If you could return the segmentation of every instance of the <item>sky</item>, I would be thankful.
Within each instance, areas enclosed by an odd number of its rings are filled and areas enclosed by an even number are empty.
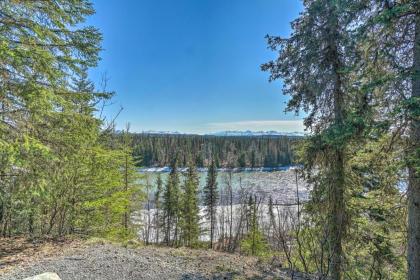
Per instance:
[[[303,132],[302,117],[284,111],[288,97],[283,95],[281,81],[268,83],[269,73],[260,71],[260,65],[276,57],[276,53],[268,49],[265,38],[266,34],[288,36],[291,31],[290,22],[297,17],[302,7],[300,0],[115,0],[93,0],[96,13],[88,19],[87,24],[97,27],[103,34],[103,49],[98,67],[90,70],[91,79],[98,85],[102,76],[107,76],[107,89],[115,91],[116,95],[104,110],[108,119],[113,119],[121,107],[123,109],[116,119],[117,128],[121,129],[129,122],[131,131],[175,131],[187,133],[205,133],[228,130],[273,130],[287,132]]]

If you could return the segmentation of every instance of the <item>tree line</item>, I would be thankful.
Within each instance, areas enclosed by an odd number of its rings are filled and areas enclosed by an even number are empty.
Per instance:
[[[118,135],[114,131],[113,123],[101,117],[101,110],[114,94],[107,91],[105,85],[98,90],[88,78],[88,69],[97,65],[102,37],[96,28],[83,25],[86,18],[94,13],[91,2],[81,0],[69,1],[0,1],[0,236],[7,237],[24,234],[32,237],[61,236],[69,234],[94,235],[123,238],[133,236],[135,232],[130,216],[137,209],[143,195],[137,181],[136,162],[132,155],[131,136],[127,130]]]
[[[284,166],[292,164],[293,160],[292,146],[294,142],[298,141],[301,137],[289,136],[223,136],[199,135],[155,134],[142,133],[134,133],[133,138],[134,155],[142,157],[141,166],[170,166],[173,154],[178,154],[179,165],[186,167],[190,158],[194,158],[194,164],[199,167],[204,167],[210,165],[211,160],[215,160],[217,167],[269,167]]]

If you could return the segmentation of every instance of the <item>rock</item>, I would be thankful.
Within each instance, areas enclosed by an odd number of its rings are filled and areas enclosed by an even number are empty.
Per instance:
[[[27,278],[23,279],[24,280],[61,280],[57,274],[55,273],[50,272],[46,272],[46,273],[41,274]]]

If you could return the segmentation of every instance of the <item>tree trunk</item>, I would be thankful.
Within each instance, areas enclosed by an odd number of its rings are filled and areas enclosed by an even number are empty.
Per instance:
[[[229,172],[229,186],[230,204],[230,210],[229,229],[229,242],[228,247],[229,251],[232,251],[232,235],[233,217],[233,199],[232,180],[232,174],[233,173]]]
[[[126,153],[125,158],[125,171],[124,178],[125,180],[124,189],[126,193],[128,190],[128,156]],[[128,212],[129,210],[127,205],[124,215],[124,228],[127,232],[128,228]]]
[[[335,280],[342,280],[342,241],[343,237],[345,208],[344,201],[344,167],[343,152],[338,150],[335,151],[336,160],[333,164],[337,165],[333,169],[333,179],[330,192],[330,234],[331,266],[331,277]]]
[[[155,224],[156,230],[156,234],[155,232],[156,238],[156,244],[159,244],[159,230],[160,232],[159,228],[160,228],[159,222],[160,218],[159,213],[159,207],[161,206],[157,207],[156,208]]]
[[[210,249],[214,248],[213,247],[213,225],[214,227],[213,222],[213,205],[211,206],[210,223]]]
[[[408,263],[408,280],[416,280],[420,279],[420,182],[419,173],[416,169],[419,160],[420,138],[420,123],[418,119],[411,120],[410,147],[408,156],[409,158],[409,169],[408,192],[408,251],[407,255]],[[412,87],[412,98],[420,99],[420,12],[419,14],[420,4],[417,4],[415,29],[414,50],[413,72]]]
[[[178,246],[178,224],[179,222],[177,217],[174,217],[175,221],[174,237],[172,246],[176,246],[174,247]]]
[[[342,280],[342,243],[344,228],[345,207],[344,198],[344,144],[337,143],[330,152],[331,156],[329,160],[329,172],[331,172],[329,183],[329,210],[330,208],[329,217],[329,235],[331,262],[331,277],[335,280]],[[330,18],[329,35],[329,44],[327,56],[328,62],[331,63],[334,82],[333,94],[334,124],[338,130],[343,130],[344,114],[344,95],[342,87],[342,78],[340,73],[341,67],[341,63],[336,40],[337,41],[339,36],[338,31],[337,11],[332,7]]]
[[[170,246],[171,232],[171,218],[168,210],[167,216],[166,233],[166,238],[165,236],[166,241],[166,245],[169,246]]]
[[[150,194],[149,187],[149,183],[147,180],[147,186],[146,184],[147,192],[147,228],[146,241],[146,245],[150,244],[149,243],[150,236],[151,224],[150,207]]]
[[[300,238],[301,222],[300,202],[299,193],[298,174],[298,169],[295,169],[295,174],[296,192],[297,212],[297,218],[296,235],[296,240],[298,247],[298,254],[304,268],[305,273],[308,273],[309,271],[302,248],[302,243]]]

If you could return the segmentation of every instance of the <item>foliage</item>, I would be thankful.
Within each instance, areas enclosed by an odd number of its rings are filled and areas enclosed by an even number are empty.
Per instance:
[[[164,223],[165,241],[167,245],[176,245],[178,242],[178,232],[181,207],[180,204],[181,200],[180,195],[180,182],[179,175],[177,169],[177,158],[175,157],[172,162],[171,169],[168,179],[166,183],[163,195],[163,202],[162,206]]]
[[[252,136],[248,137],[232,136],[188,135],[175,135],[145,134],[133,134],[134,153],[143,157],[142,166],[167,166],[171,163],[173,154],[178,153],[178,164],[182,166],[187,166],[191,157],[194,160],[197,167],[202,167],[210,165],[211,159],[215,159],[217,167],[269,167],[290,165],[293,161],[293,155],[290,147],[302,137],[274,136]]]
[[[257,200],[258,199],[251,196],[250,195],[248,205],[248,210],[249,228],[247,236],[241,241],[241,249],[245,254],[250,255],[262,257],[268,255],[269,249],[267,242],[264,237],[261,231],[259,230],[257,213],[258,209]]]
[[[269,248],[263,234],[257,229],[251,231],[241,242],[241,251],[247,255],[249,255],[261,257],[267,256],[268,253],[269,255]]]
[[[113,93],[97,92],[87,76],[88,67],[95,66],[99,58],[101,34],[93,27],[83,25],[85,18],[94,13],[91,2],[81,0],[69,1],[0,1],[0,185],[0,234],[7,236],[22,234],[41,237],[47,235],[59,236],[75,233],[93,235],[127,237],[132,230],[127,227],[121,227],[124,213],[131,212],[131,207],[139,198],[138,193],[139,187],[134,184],[135,178],[131,176],[125,181],[122,170],[133,170],[135,164],[131,159],[131,152],[121,147],[111,130],[103,129],[103,121],[96,116],[96,105],[110,98]]]
[[[405,132],[408,122],[417,129],[415,102],[416,95],[411,96],[410,83],[416,94],[420,88],[416,88],[415,60],[415,23],[419,21],[417,1],[304,1],[304,10],[292,24],[293,32],[290,38],[286,39],[274,36],[267,37],[270,49],[280,52],[278,58],[263,65],[261,69],[271,71],[270,80],[284,79],[283,92],[291,96],[287,109],[297,112],[306,111],[305,125],[313,133],[300,143],[300,149],[297,154],[305,170],[305,178],[312,186],[311,199],[305,207],[305,220],[302,232],[304,254],[309,260],[311,270],[336,279],[382,279],[388,275],[396,279],[404,277],[405,266],[402,261],[402,251],[405,214],[403,210],[405,201],[398,186],[406,180],[402,160]],[[409,153],[404,156],[411,175],[416,168],[410,164],[416,152],[415,144],[407,146]],[[408,185],[413,190],[418,189],[418,180],[412,178]],[[408,143],[418,143],[418,134],[413,133]],[[420,196],[415,191],[407,198]]]
[[[213,248],[214,234],[216,219],[217,201],[219,197],[217,183],[217,170],[216,165],[214,159],[208,169],[206,185],[203,190],[204,194],[204,199],[203,203],[205,207],[205,211],[210,223],[210,247]]]
[[[199,203],[198,192],[199,182],[197,172],[195,167],[192,161],[189,165],[188,170],[186,174],[183,189],[182,199],[181,220],[181,226],[183,241],[186,246],[194,247],[198,242],[200,232],[199,225]]]

